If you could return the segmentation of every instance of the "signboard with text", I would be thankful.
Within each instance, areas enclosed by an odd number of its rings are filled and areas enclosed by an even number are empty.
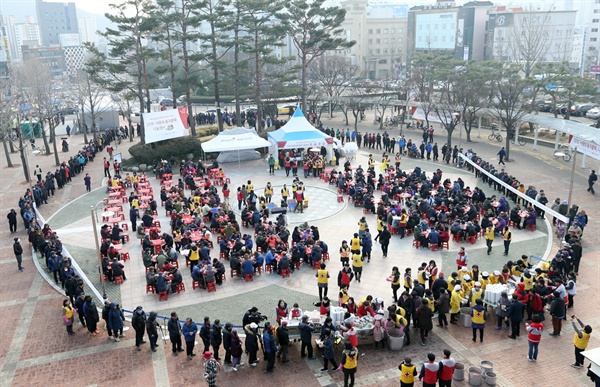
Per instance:
[[[592,142],[581,139],[577,137],[572,137],[570,143],[571,148],[576,148],[580,152],[585,155],[592,157],[600,161],[600,146]]]
[[[143,113],[143,118],[146,144],[185,136],[189,134],[185,128],[178,109],[169,109],[161,112]]]

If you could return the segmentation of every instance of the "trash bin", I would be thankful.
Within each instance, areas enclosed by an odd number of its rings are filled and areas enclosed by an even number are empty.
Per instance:
[[[477,386],[481,386],[483,382],[483,376],[482,371],[480,367],[471,367],[468,369],[468,373],[469,377],[468,382],[470,385]]]
[[[465,380],[464,379],[464,368],[465,368],[463,364],[458,362],[454,364],[456,365],[455,366],[453,375],[453,379],[459,381]]]
[[[470,328],[472,323],[471,316],[471,308],[469,307],[464,307],[460,309],[460,323],[462,326]]]
[[[395,337],[388,335],[387,334],[387,339],[388,349],[394,351],[399,351],[403,349],[404,341],[404,334],[400,337]]]
[[[480,366],[484,375],[488,372],[493,372],[493,366],[494,366],[492,362],[487,360],[484,360],[480,362]]]
[[[493,372],[489,371],[485,373],[485,378],[486,384],[490,385],[491,386],[495,386],[496,384],[496,374]]]

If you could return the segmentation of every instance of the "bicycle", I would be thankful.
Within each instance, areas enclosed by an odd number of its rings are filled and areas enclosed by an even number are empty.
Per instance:
[[[567,162],[571,160],[572,156],[572,150],[569,145],[570,144],[559,144],[558,148],[553,152],[554,157],[558,158],[562,156],[563,160]]]
[[[491,128],[492,132],[488,137],[489,140],[494,140],[494,139],[498,142],[502,142],[503,140],[503,138],[501,134],[499,129],[496,133],[497,127],[496,125],[492,125]]]
[[[518,145],[523,146],[527,143],[526,142],[521,135],[520,137],[519,135],[518,141]],[[511,137],[509,137],[513,144],[516,144],[515,139],[515,135],[514,133],[509,136]]]

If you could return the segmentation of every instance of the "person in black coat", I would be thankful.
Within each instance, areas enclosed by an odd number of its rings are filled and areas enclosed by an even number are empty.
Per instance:
[[[91,296],[86,296],[83,307],[86,321],[88,330],[91,334],[95,336],[99,333],[97,329],[97,324],[99,321],[99,317],[97,308]]]
[[[209,317],[205,317],[204,322],[200,330],[199,336],[200,336],[202,340],[204,345],[204,349],[203,352],[206,352],[210,350],[210,338],[211,326]]]
[[[177,314],[176,312],[172,312],[171,317],[168,321],[168,329],[170,340],[172,344],[172,351],[173,355],[177,356],[179,352],[183,352],[182,346],[181,335],[182,334],[180,325]]]
[[[245,345],[246,350],[248,353],[248,362],[252,368],[256,366],[257,357],[257,353],[259,348],[258,339],[258,335],[257,331],[258,327],[256,323],[251,323],[244,326],[245,334],[246,332]]]
[[[79,319],[83,327],[87,326],[85,319],[84,307],[85,301],[86,296],[83,293],[78,295],[73,305],[74,305],[75,308],[79,317]]]
[[[510,320],[511,326],[511,334],[507,336],[512,339],[516,339],[516,337],[520,335],[520,324],[523,319],[523,313],[525,306],[524,304],[518,301],[518,294],[513,294],[511,305],[509,307],[508,314],[506,318],[507,321]]]
[[[222,331],[222,342],[225,353],[224,364],[231,364],[231,341],[233,325],[229,322],[227,322],[224,327]]]
[[[13,251],[18,264],[18,270],[23,273],[22,262],[22,257],[23,251],[22,247],[20,243],[20,239],[18,238],[14,238]],[[11,227],[12,229],[12,224]]]
[[[9,213],[7,215],[7,220],[8,218],[10,232],[13,233],[17,231],[17,212],[13,209],[11,209]]]
[[[219,349],[221,345],[223,340],[222,335],[222,327],[219,319],[215,319],[215,320],[210,330],[210,342],[213,349],[213,353],[215,360],[220,361],[219,354]]]
[[[146,320],[146,315],[141,306],[137,306],[132,315],[131,324],[134,329],[136,333],[136,339],[135,344],[138,351],[142,351],[140,345],[146,343],[143,339],[144,334],[145,330]]]
[[[391,238],[391,234],[387,228],[388,227],[384,226],[379,237],[379,241],[381,245],[383,256],[383,257],[387,257],[389,242]]]

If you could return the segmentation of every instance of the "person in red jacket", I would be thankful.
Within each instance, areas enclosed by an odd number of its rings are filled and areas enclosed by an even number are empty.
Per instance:
[[[533,315],[531,324],[526,324],[526,330],[528,333],[529,350],[528,355],[528,360],[531,362],[536,362],[538,354],[538,346],[541,339],[542,334],[544,327],[543,323],[541,323],[541,319],[539,315]]]
[[[371,317],[374,317],[374,312],[368,301],[364,301],[359,307],[357,311],[357,317],[361,317],[365,316],[370,313]]]
[[[439,383],[439,387],[451,387],[452,380],[455,367],[456,363],[454,359],[450,357],[451,355],[451,351],[447,349],[443,349],[444,358],[439,362],[439,370],[438,375]]]
[[[438,380],[439,364],[435,362],[435,355],[430,352],[427,356],[428,360],[422,367],[419,376],[419,380],[423,382],[423,387],[436,387],[437,382]]]
[[[532,315],[543,313],[543,302],[541,297],[534,289],[530,289],[525,296],[522,302],[526,305],[527,316],[527,320],[532,320]]]

